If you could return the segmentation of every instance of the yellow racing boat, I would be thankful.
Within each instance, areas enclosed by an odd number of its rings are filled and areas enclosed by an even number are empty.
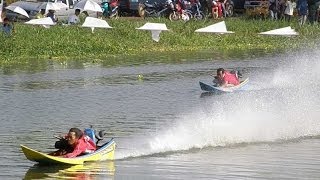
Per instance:
[[[72,158],[66,158],[48,155],[48,154],[37,151],[27,147],[23,145],[21,145],[22,150],[26,157],[28,159],[32,161],[38,162],[40,164],[63,164],[68,165],[66,164],[73,165],[82,164],[85,162],[112,160],[114,160],[114,155],[116,144],[112,138],[110,141],[104,144],[98,148],[95,152],[87,154]]]

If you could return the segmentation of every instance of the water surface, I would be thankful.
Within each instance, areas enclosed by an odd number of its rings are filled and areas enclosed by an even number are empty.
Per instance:
[[[320,146],[319,136],[320,94],[320,62],[316,57],[320,55],[316,50],[311,56],[308,51],[299,55],[266,57],[250,59],[239,59],[235,58],[225,61],[216,60],[180,61],[170,64],[144,64],[137,66],[108,66],[86,63],[64,64],[49,61],[39,69],[19,71],[3,71],[0,75],[0,111],[1,115],[0,138],[1,149],[0,158],[0,179],[20,179],[70,177],[92,179],[257,179],[318,179],[320,170],[319,150]],[[56,166],[44,167],[38,166],[26,159],[18,146],[23,144],[38,150],[48,152],[52,150],[55,141],[53,135],[66,133],[71,126],[84,128],[91,125],[99,130],[106,129],[109,137],[114,137],[117,143],[116,160],[111,162],[89,163],[84,165],[69,167]],[[245,77],[250,77],[250,84],[245,91],[229,94],[203,94],[199,86],[199,81],[210,83],[212,79],[210,75],[219,67],[241,70]],[[144,78],[137,78],[140,73]]]

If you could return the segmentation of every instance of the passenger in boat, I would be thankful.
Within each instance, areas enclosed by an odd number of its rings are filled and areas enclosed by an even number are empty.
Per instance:
[[[71,128],[68,134],[64,137],[59,145],[58,146],[56,142],[56,148],[59,148],[59,150],[49,155],[57,156],[61,156],[67,158],[71,158],[76,157],[80,155],[90,153],[95,151],[96,149],[96,145],[94,141],[88,136],[83,133],[80,129],[76,128]]]
[[[239,82],[239,78],[236,72],[234,73],[232,73],[228,71],[223,69],[224,68],[221,68],[217,69],[217,75],[213,78],[216,78],[212,81],[218,86],[223,87],[239,85],[240,81]]]

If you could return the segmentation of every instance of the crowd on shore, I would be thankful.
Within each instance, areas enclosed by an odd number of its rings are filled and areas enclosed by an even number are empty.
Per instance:
[[[293,16],[298,16],[299,18],[299,25],[303,25],[308,21],[313,24],[319,21],[320,9],[319,10],[320,5],[320,1],[297,0],[298,1],[292,0],[270,0],[269,3],[269,14],[271,19],[275,20],[282,19],[286,20],[290,22]]]
[[[320,13],[319,9],[320,5],[320,0],[318,1],[298,0],[268,0],[268,10],[267,15],[273,20],[280,20],[291,21],[294,16],[298,16],[299,23],[302,27],[307,21],[312,24],[319,21],[319,17]],[[83,23],[85,18],[90,15],[86,12],[76,8],[74,14],[71,15],[62,23],[71,25],[76,24]],[[213,7],[216,7],[218,1],[221,5],[221,11],[222,17],[218,18],[227,18],[228,14],[226,8],[228,1],[226,0],[213,0],[211,5],[209,7],[208,3],[205,5],[201,5],[202,8],[207,8],[205,12],[212,10],[212,14],[210,13],[210,17],[214,18]],[[9,18],[5,17],[5,13],[3,13],[2,20],[2,24],[0,29],[3,33],[7,35],[11,35],[14,30],[14,26],[12,22],[10,22]],[[41,9],[36,16],[36,18],[50,17],[54,23],[59,21],[56,15],[54,10],[50,10],[46,13],[45,9]],[[188,0],[178,0],[183,11],[186,7],[181,5],[186,3],[182,1],[190,1]],[[196,0],[191,1],[191,5],[194,3],[203,4],[203,2]]]

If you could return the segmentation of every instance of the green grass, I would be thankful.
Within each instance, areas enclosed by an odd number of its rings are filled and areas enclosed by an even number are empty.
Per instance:
[[[98,62],[106,65],[129,64],[133,64],[147,61],[151,61],[162,54],[171,54],[171,58],[160,61],[175,61],[175,53],[183,54],[187,57],[200,51],[204,51],[210,53],[215,52],[217,56],[235,56],[243,54],[249,54],[256,51],[264,53],[283,52],[287,50],[294,50],[298,48],[307,46],[312,47],[316,44],[317,37],[320,35],[319,26],[307,25],[300,28],[295,20],[291,23],[280,21],[258,20],[253,20],[241,18],[234,18],[226,19],[226,23],[228,30],[236,32],[234,34],[222,35],[212,34],[194,33],[195,30],[212,24],[219,21],[207,20],[203,21],[177,22],[171,22],[163,18],[159,19],[129,19],[107,20],[114,29],[98,29],[92,34],[91,29],[74,26],[55,26],[48,29],[38,26],[32,26],[19,23],[14,24],[16,32],[10,37],[0,36],[0,66],[19,66],[42,63],[49,59],[56,61],[60,61],[75,60],[83,62]],[[166,32],[161,32],[159,43],[152,41],[150,32],[138,30],[134,29],[141,26],[147,22],[158,22],[165,23],[170,30]],[[263,36],[256,34],[260,32],[283,27],[290,25],[297,30],[301,35],[294,37]]]

